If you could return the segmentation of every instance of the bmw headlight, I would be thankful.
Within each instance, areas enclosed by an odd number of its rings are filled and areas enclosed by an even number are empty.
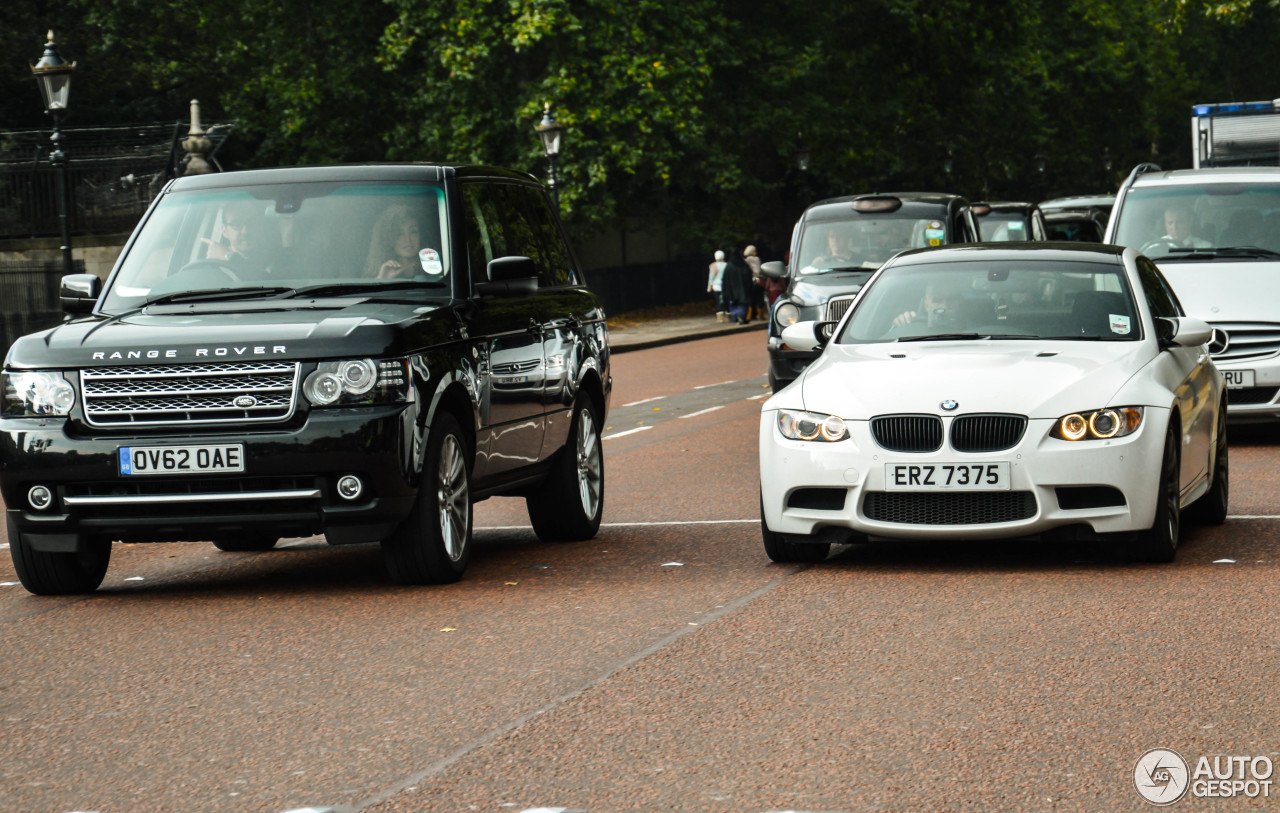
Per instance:
[[[774,316],[775,321],[780,328],[785,328],[799,321],[800,313],[799,308],[793,303],[787,302],[780,305],[776,310]]]
[[[836,442],[848,438],[849,434],[844,421],[838,416],[794,410],[783,409],[778,412],[778,429],[783,436],[795,440],[827,442]]]
[[[1131,434],[1139,428],[1143,415],[1143,407],[1117,407],[1072,413],[1062,417],[1058,420],[1050,434],[1055,438],[1072,441],[1119,438]]]
[[[6,371],[2,373],[3,385],[3,400],[2,415],[7,418],[67,416],[76,402],[75,389],[60,372],[22,372]]]
[[[404,403],[412,400],[413,392],[406,359],[375,360],[365,359],[321,362],[303,383],[303,393],[313,406],[342,406]]]

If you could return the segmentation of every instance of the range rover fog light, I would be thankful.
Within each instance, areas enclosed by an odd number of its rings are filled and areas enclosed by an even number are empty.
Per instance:
[[[337,490],[339,495],[344,499],[349,500],[353,500],[359,497],[363,490],[363,485],[361,479],[353,475],[345,475],[340,477],[337,483]]]
[[[28,490],[28,502],[35,510],[46,510],[52,503],[53,499],[53,495],[51,491],[48,487],[41,485],[37,485]]]

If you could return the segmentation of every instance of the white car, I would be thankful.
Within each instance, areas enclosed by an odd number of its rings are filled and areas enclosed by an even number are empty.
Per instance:
[[[798,322],[783,333],[788,346],[823,350],[795,382],[764,402],[759,431],[762,527],[765,550],[775,562],[820,561],[834,542],[903,538],[956,540],[1046,535],[1110,541],[1143,561],[1171,561],[1177,548],[1182,510],[1192,504],[1205,522],[1222,523],[1226,517],[1229,484],[1223,377],[1207,356],[1208,324],[1186,316],[1153,262],[1129,248],[1086,243],[1002,243],[905,252],[882,266],[840,322]]]
[[[1209,346],[1211,356],[1224,375],[1229,392],[1229,418],[1236,423],[1280,420],[1280,313],[1276,305],[1280,284],[1280,167],[1234,167],[1164,172],[1148,164],[1137,167],[1118,193],[1104,242],[1135,247],[1154,260],[1191,314],[1206,321],[1214,331]]]

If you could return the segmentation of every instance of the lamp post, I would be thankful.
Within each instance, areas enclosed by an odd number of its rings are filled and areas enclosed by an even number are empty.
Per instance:
[[[1113,163],[1109,147],[1104,147],[1103,160],[1103,165],[1105,176],[1104,189],[1109,189],[1111,185],[1111,174]]]
[[[53,117],[52,150],[49,158],[57,171],[58,201],[64,274],[74,274],[67,209],[66,156],[62,149],[59,122],[60,113],[68,108],[71,74],[75,68],[75,63],[65,63],[59,55],[52,30],[50,29],[42,58],[31,69],[42,94],[46,110]]]
[[[804,200],[804,205],[807,206],[809,201],[809,192],[807,182],[807,175],[810,164],[811,152],[808,145],[801,135],[798,139],[794,154],[795,163],[800,174],[801,193]]]
[[[1043,151],[1039,150],[1035,155],[1033,159],[1039,185],[1039,194],[1042,199],[1046,193],[1045,175],[1047,164],[1047,159]]]
[[[557,210],[559,210],[558,188],[556,174],[556,159],[560,152],[563,133],[566,128],[556,120],[555,116],[551,111],[550,103],[546,102],[542,121],[534,128],[542,142],[545,153],[548,159],[550,168],[549,183]]]

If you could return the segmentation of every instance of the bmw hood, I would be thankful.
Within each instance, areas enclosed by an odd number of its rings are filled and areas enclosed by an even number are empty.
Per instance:
[[[1055,418],[1072,411],[1107,407],[1120,389],[1149,359],[1152,350],[1149,342],[1090,342],[1002,341],[978,343],[887,343],[831,346],[803,373],[798,385],[805,409],[839,415],[847,419],[865,419],[885,413],[959,414],[997,412],[1024,414],[1032,418]],[[952,410],[943,409],[942,402],[956,402]]]
[[[1277,322],[1274,303],[1280,298],[1280,262],[1270,261],[1230,262],[1224,261],[1206,262],[1173,261],[1156,263],[1172,287],[1188,315],[1212,324],[1223,322]]]

